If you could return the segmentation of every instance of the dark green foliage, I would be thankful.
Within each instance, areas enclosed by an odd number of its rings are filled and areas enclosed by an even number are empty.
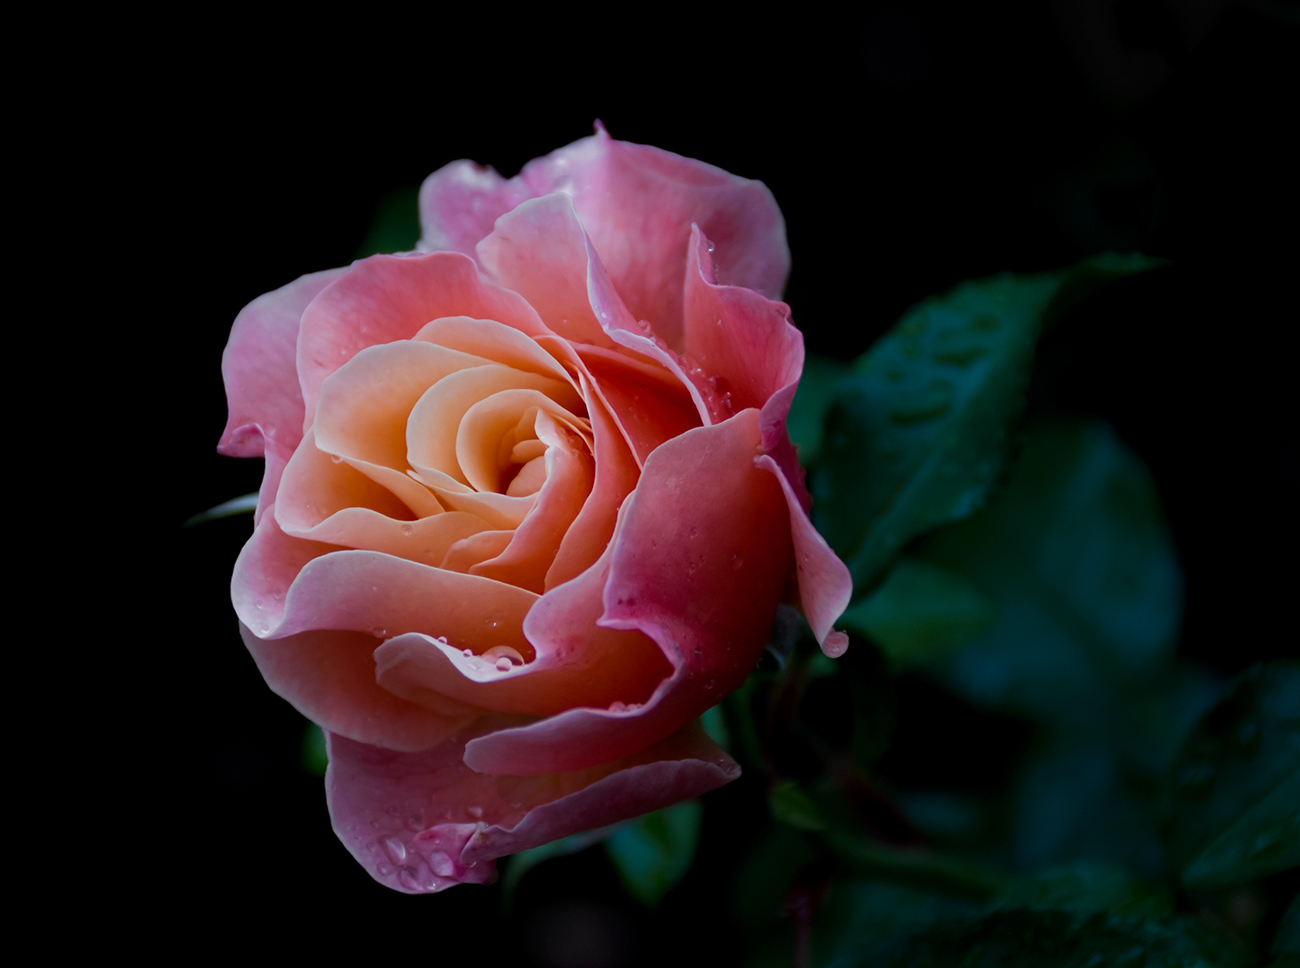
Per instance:
[[[420,237],[420,229],[418,207],[418,187],[413,186],[392,191],[381,200],[364,240],[358,250],[356,258],[363,258],[374,254],[413,251]]]
[[[1108,278],[1151,268],[1155,263],[1142,257],[1101,256],[1061,272],[1027,276],[1006,275],[964,283],[947,295],[918,304],[846,374],[819,360],[809,370],[809,389],[802,390],[792,417],[808,463],[816,458],[812,480],[817,527],[849,565],[858,591],[868,590],[905,542],[929,528],[965,517],[983,504],[1000,468],[1009,425],[1020,409],[1037,338],[1045,319],[1055,318]],[[816,437],[814,413],[825,407],[822,438]]]
[[[663,897],[688,871],[694,858],[699,836],[702,808],[698,800],[688,800],[643,816],[612,833],[605,842],[605,848],[627,891],[640,902],[650,907],[657,905]]]
[[[1173,901],[1170,892],[1157,885],[1139,880],[1124,868],[1081,862],[1076,862],[1045,870],[1008,883],[995,900],[995,907],[1006,909],[1022,908],[1061,909],[1083,914],[1105,911],[1124,916],[1161,917],[1171,914]]]
[[[884,965],[903,948],[909,938],[936,925],[978,915],[980,906],[971,901],[895,883],[858,877],[847,877],[833,883],[829,889],[812,935],[813,964],[831,966]]]
[[[1274,953],[1280,955],[1289,954],[1300,955],[1300,895],[1292,900],[1283,917],[1276,933],[1272,948]]]
[[[891,964],[903,968],[1067,968],[1109,968],[1122,965],[1143,968],[1229,968],[1251,964],[1249,956],[1234,940],[1191,918],[1177,918],[1166,921],[1143,920],[1099,913],[1083,916],[1063,911],[1023,909],[994,913],[978,921],[942,927],[915,938]]]
[[[1204,718],[1185,744],[1171,778],[1169,839],[1171,856],[1189,887],[1210,887],[1237,883],[1300,864],[1300,660],[1280,660],[1252,668],[1238,679],[1230,694]]]

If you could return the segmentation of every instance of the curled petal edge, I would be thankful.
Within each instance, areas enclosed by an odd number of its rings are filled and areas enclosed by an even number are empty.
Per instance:
[[[333,829],[349,852],[378,883],[408,894],[433,893],[461,883],[492,883],[496,877],[494,859],[583,831],[606,826],[706,793],[740,776],[740,767],[693,722],[645,750],[597,769],[539,777],[505,777],[475,773],[459,761],[466,735],[491,730],[493,722],[484,722],[424,753],[396,753],[328,734],[327,798]]]

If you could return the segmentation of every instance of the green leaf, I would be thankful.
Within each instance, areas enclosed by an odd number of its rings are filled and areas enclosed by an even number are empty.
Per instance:
[[[1283,916],[1272,945],[1273,953],[1279,955],[1290,953],[1300,955],[1300,894],[1290,904]]]
[[[357,259],[380,253],[408,252],[414,249],[420,237],[420,230],[418,206],[418,187],[413,186],[392,191],[381,200],[365,237],[357,252]]]
[[[324,735],[320,727],[314,723],[309,722],[305,725],[300,753],[300,762],[303,769],[310,774],[317,776],[324,776],[328,765],[328,757]]]
[[[1010,830],[1012,856],[1019,869],[1030,870],[1048,865],[1081,860],[1124,866],[1154,877],[1163,870],[1165,861],[1156,806],[1148,791],[1158,787],[1154,779],[1131,775],[1115,752],[1101,744],[1077,745],[1064,742],[1046,746],[1027,766],[1014,791]]]
[[[990,900],[1002,890],[1006,881],[1005,875],[984,863],[961,856],[931,850],[890,846],[846,828],[832,827],[823,832],[822,839],[834,852],[858,871],[874,880],[881,880],[981,902]]]
[[[1159,921],[1099,914],[1083,916],[1064,911],[1019,909],[994,913],[972,923],[943,925],[914,937],[892,965],[921,968],[1099,968],[1121,965],[1131,968],[1233,968],[1250,964],[1250,954],[1232,938],[1194,919],[1182,918]]]
[[[1206,715],[1187,741],[1172,775],[1169,838],[1171,854],[1187,886],[1200,888],[1235,884],[1300,864],[1300,660],[1285,659],[1254,667],[1241,676],[1227,697]]]
[[[698,800],[688,800],[646,815],[611,835],[606,842],[606,850],[629,894],[648,907],[655,907],[662,898],[689,871],[697,847],[703,807]]]
[[[1033,908],[1054,908],[1085,914],[1103,911],[1126,916],[1160,917],[1172,914],[1172,898],[1166,890],[1137,879],[1123,868],[1093,863],[1077,862],[1055,867],[1008,884],[994,901],[994,907],[1004,909],[1024,907]]]
[[[838,624],[869,635],[896,665],[922,665],[948,654],[953,649],[991,626],[996,619],[996,605],[972,583],[960,575],[921,561],[904,558],[899,561],[875,592],[846,611]]]
[[[800,461],[806,468],[815,460],[821,448],[825,414],[843,377],[851,371],[848,364],[812,353],[807,353],[799,385],[785,424],[793,442],[797,446]]]
[[[773,824],[752,848],[740,866],[734,884],[732,914],[748,938],[760,933],[763,926],[778,918],[792,880],[798,870],[816,860],[817,855],[808,836],[785,824]]]
[[[710,739],[725,749],[729,748],[730,738],[721,704],[707,710],[700,718],[701,725]]]
[[[826,966],[883,964],[912,936],[939,923],[973,917],[980,913],[979,905],[969,901],[893,883],[857,878],[844,878],[833,881],[813,926],[812,937],[813,964]]]
[[[769,793],[769,805],[773,815],[776,819],[799,830],[818,831],[825,829],[826,822],[812,799],[799,788],[795,781],[786,780],[776,784]]]
[[[1091,739],[1109,734],[1118,741],[1155,732],[1162,747],[1151,768],[1164,770],[1183,738],[1164,697],[1151,688],[1173,653],[1182,607],[1182,577],[1154,487],[1145,468],[1104,423],[1071,421],[1043,424],[1027,433],[1021,458],[999,498],[982,513],[932,534],[921,545],[915,557],[926,564],[962,576],[996,607],[996,623],[939,666],[948,686],[975,703],[1030,717]]]
[[[918,304],[854,366],[852,374],[842,378],[826,413],[823,438],[812,480],[816,526],[849,565],[857,590],[866,591],[900,548],[914,536],[937,525],[963,518],[982,505],[1000,469],[1008,425],[1019,412],[1038,334],[1046,314],[1058,315],[1103,280],[1154,266],[1142,257],[1101,256],[1060,272],[1021,276],[1006,273],[990,279],[964,282],[947,295]],[[804,412],[811,413],[826,381],[820,378]],[[810,441],[816,436],[801,429]]]

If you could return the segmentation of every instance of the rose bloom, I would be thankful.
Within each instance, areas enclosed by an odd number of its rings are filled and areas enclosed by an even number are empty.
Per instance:
[[[741,684],[764,647],[779,601],[797,601],[827,654],[841,653],[848,640],[831,626],[850,599],[849,573],[809,523],[807,492],[784,423],[803,365],[803,342],[779,296],[790,264],[782,216],[766,186],[658,149],[614,141],[598,125],[597,134],[532,162],[513,180],[463,161],[431,174],[420,191],[420,250],[306,276],[253,301],[237,317],[222,361],[230,414],[219,452],[266,458],[253,535],[236,562],[231,592],[245,642],[269,686],[326,731],[328,746],[327,798],[334,829],[353,856],[382,884],[412,894],[495,878],[494,858],[654,810],[728,783],[740,769],[703,731],[696,718]]]

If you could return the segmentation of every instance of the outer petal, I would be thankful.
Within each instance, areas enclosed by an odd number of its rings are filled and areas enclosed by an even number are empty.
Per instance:
[[[372,345],[413,338],[429,322],[441,317],[462,316],[499,321],[534,337],[548,332],[535,312],[520,295],[484,281],[471,259],[456,253],[440,252],[422,256],[374,256],[356,263],[315,298],[303,313],[297,348],[297,369],[305,410],[304,428],[312,422],[322,381],[361,350]]]
[[[676,355],[661,341],[657,341],[627,309],[584,231],[570,198],[558,193],[529,201],[499,220],[495,230],[477,246],[480,260],[498,282],[524,295],[550,328],[577,344],[580,354],[594,346],[612,364],[622,357],[649,369],[654,368],[637,357],[654,361],[688,393],[702,423],[711,423],[711,413],[696,383],[688,377]],[[634,428],[630,428],[611,387],[605,394],[639,458],[643,456]],[[674,424],[680,423],[676,412],[681,408],[664,395],[664,405],[637,408],[650,414],[669,413]],[[596,361],[589,353],[585,361],[603,391],[606,383],[597,369],[590,368]]]
[[[228,404],[228,420],[217,449],[227,456],[266,457],[266,470],[257,513],[257,520],[274,498],[282,470],[303,435],[303,406],[296,370],[296,349],[301,316],[307,305],[346,269],[335,269],[306,275],[249,303],[236,317],[221,363]]]
[[[368,633],[322,630],[304,632],[276,640],[259,639],[241,622],[240,633],[269,687],[323,729],[357,741],[408,752],[431,749],[476,717],[482,711],[446,698],[438,707],[406,701],[381,688],[374,679],[374,637]]]
[[[481,577],[447,571],[373,551],[339,550],[335,546],[285,536],[272,516],[265,516],[237,560],[232,581],[232,597],[237,615],[259,638],[277,638],[319,628],[369,632],[381,639],[413,631],[444,636],[457,647],[481,652],[499,644],[511,647],[527,658],[533,654],[521,631],[525,615],[537,596],[533,593]]]
[[[545,577],[545,587],[547,591],[576,577],[593,565],[601,556],[613,535],[619,507],[636,486],[640,471],[633,455],[610,414],[590,390],[584,377],[584,397],[590,401],[588,409],[594,439],[595,477],[591,492],[578,515],[565,533],[555,560]]]
[[[634,318],[651,320],[658,335],[677,351],[682,347],[682,267],[693,221],[717,243],[718,276],[724,283],[751,288],[774,298],[780,296],[790,265],[783,218],[769,190],[760,182],[740,178],[716,167],[655,148],[614,141],[598,123],[596,134],[529,163],[516,178],[504,183],[496,174],[458,162],[431,175],[421,192],[422,248],[452,247],[466,252],[464,240],[478,230],[486,236],[492,224],[487,220],[512,209],[520,198],[560,191],[573,197],[579,217]]]
[[[790,321],[790,308],[749,289],[714,283],[714,263],[706,239],[697,226],[692,226],[684,287],[685,324],[684,349],[718,384],[719,391],[730,393],[733,409],[762,408],[774,394],[785,388],[797,386],[804,359],[803,337]]]
[[[447,165],[427,177],[419,190],[419,205],[422,234],[418,247],[423,251],[451,250],[473,257],[476,243],[490,233],[497,218],[511,210],[532,195],[519,179],[505,180],[491,167],[482,167],[467,160],[460,160]]]
[[[739,767],[694,724],[633,756],[586,771],[527,777],[492,776],[471,771],[463,763],[464,740],[493,726],[484,722],[425,753],[395,753],[330,735],[327,794],[334,831],[361,865],[381,884],[408,893],[429,893],[460,883],[489,883],[496,878],[493,859],[588,829],[612,824],[714,789],[739,775]]]
[[[812,525],[798,495],[778,463],[769,454],[755,458],[755,466],[772,473],[781,484],[788,507],[802,609],[819,643],[826,651],[834,623],[849,605],[853,589],[851,576],[847,568]],[[831,645],[828,652],[842,652],[842,644]]]
[[[742,682],[767,641],[779,594],[793,567],[788,503],[778,482],[753,464],[761,449],[758,412],[749,409],[720,424],[695,429],[661,446],[648,460],[637,488],[628,500],[606,558],[582,577],[547,593],[530,612],[524,631],[535,644],[564,636],[569,628],[584,628],[604,608],[599,627],[647,635],[659,645],[674,670],[642,707],[635,710],[573,709],[534,724],[495,732],[469,742],[465,760],[473,769],[494,773],[540,773],[581,768],[630,752],[671,733],[680,723],[699,715]]]

